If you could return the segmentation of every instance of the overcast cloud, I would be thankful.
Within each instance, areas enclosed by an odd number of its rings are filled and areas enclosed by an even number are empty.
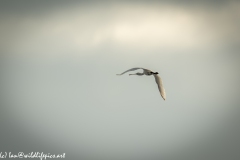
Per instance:
[[[236,1],[201,1],[195,2],[181,1],[163,1],[157,2],[141,1],[127,2],[111,1],[107,2],[45,1],[0,1],[0,20],[0,63],[0,91],[1,99],[0,123],[1,127],[0,140],[0,152],[42,152],[55,154],[66,153],[67,159],[112,159],[135,159],[190,160],[194,159],[231,160],[239,159],[240,138],[239,83],[240,78],[239,67],[240,58],[239,51],[240,37],[239,33],[240,23],[240,3]],[[162,101],[153,77],[137,77],[125,75],[120,77],[115,75],[133,67],[142,67],[157,71],[163,80],[167,95],[166,101]]]

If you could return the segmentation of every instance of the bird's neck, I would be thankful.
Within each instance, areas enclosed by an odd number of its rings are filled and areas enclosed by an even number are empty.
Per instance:
[[[137,73],[137,75],[144,75],[144,73]]]

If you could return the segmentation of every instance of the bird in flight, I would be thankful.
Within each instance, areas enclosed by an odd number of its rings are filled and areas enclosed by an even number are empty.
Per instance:
[[[128,74],[130,75],[128,76],[132,75],[136,75],[140,76],[145,75],[149,76],[152,75],[155,77],[155,80],[158,86],[158,88],[160,92],[160,94],[164,100],[166,99],[166,95],[165,90],[163,87],[163,83],[161,78],[158,76],[158,72],[154,72],[148,69],[142,68],[133,68],[131,69],[130,69],[120,74],[116,74],[118,75],[122,75],[126,73],[126,72],[133,71],[139,69],[143,69],[143,73]]]

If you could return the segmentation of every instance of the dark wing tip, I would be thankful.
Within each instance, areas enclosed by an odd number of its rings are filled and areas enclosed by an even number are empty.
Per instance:
[[[166,100],[161,94],[161,96],[165,102],[165,100]]]

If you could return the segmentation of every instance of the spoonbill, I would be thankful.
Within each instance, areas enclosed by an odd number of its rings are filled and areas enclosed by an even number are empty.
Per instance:
[[[149,76],[152,75],[155,77],[155,80],[158,86],[158,88],[160,92],[160,94],[164,100],[166,99],[166,95],[165,90],[163,87],[163,83],[161,78],[158,76],[158,72],[154,72],[148,69],[142,68],[138,68],[139,67],[135,68],[132,68],[128,70],[123,72],[124,73],[118,74],[116,75],[122,75],[126,73],[126,72],[133,71],[138,69],[142,69],[143,71],[143,73],[128,74],[130,75],[128,76],[132,75],[136,75],[140,76],[145,75]]]

